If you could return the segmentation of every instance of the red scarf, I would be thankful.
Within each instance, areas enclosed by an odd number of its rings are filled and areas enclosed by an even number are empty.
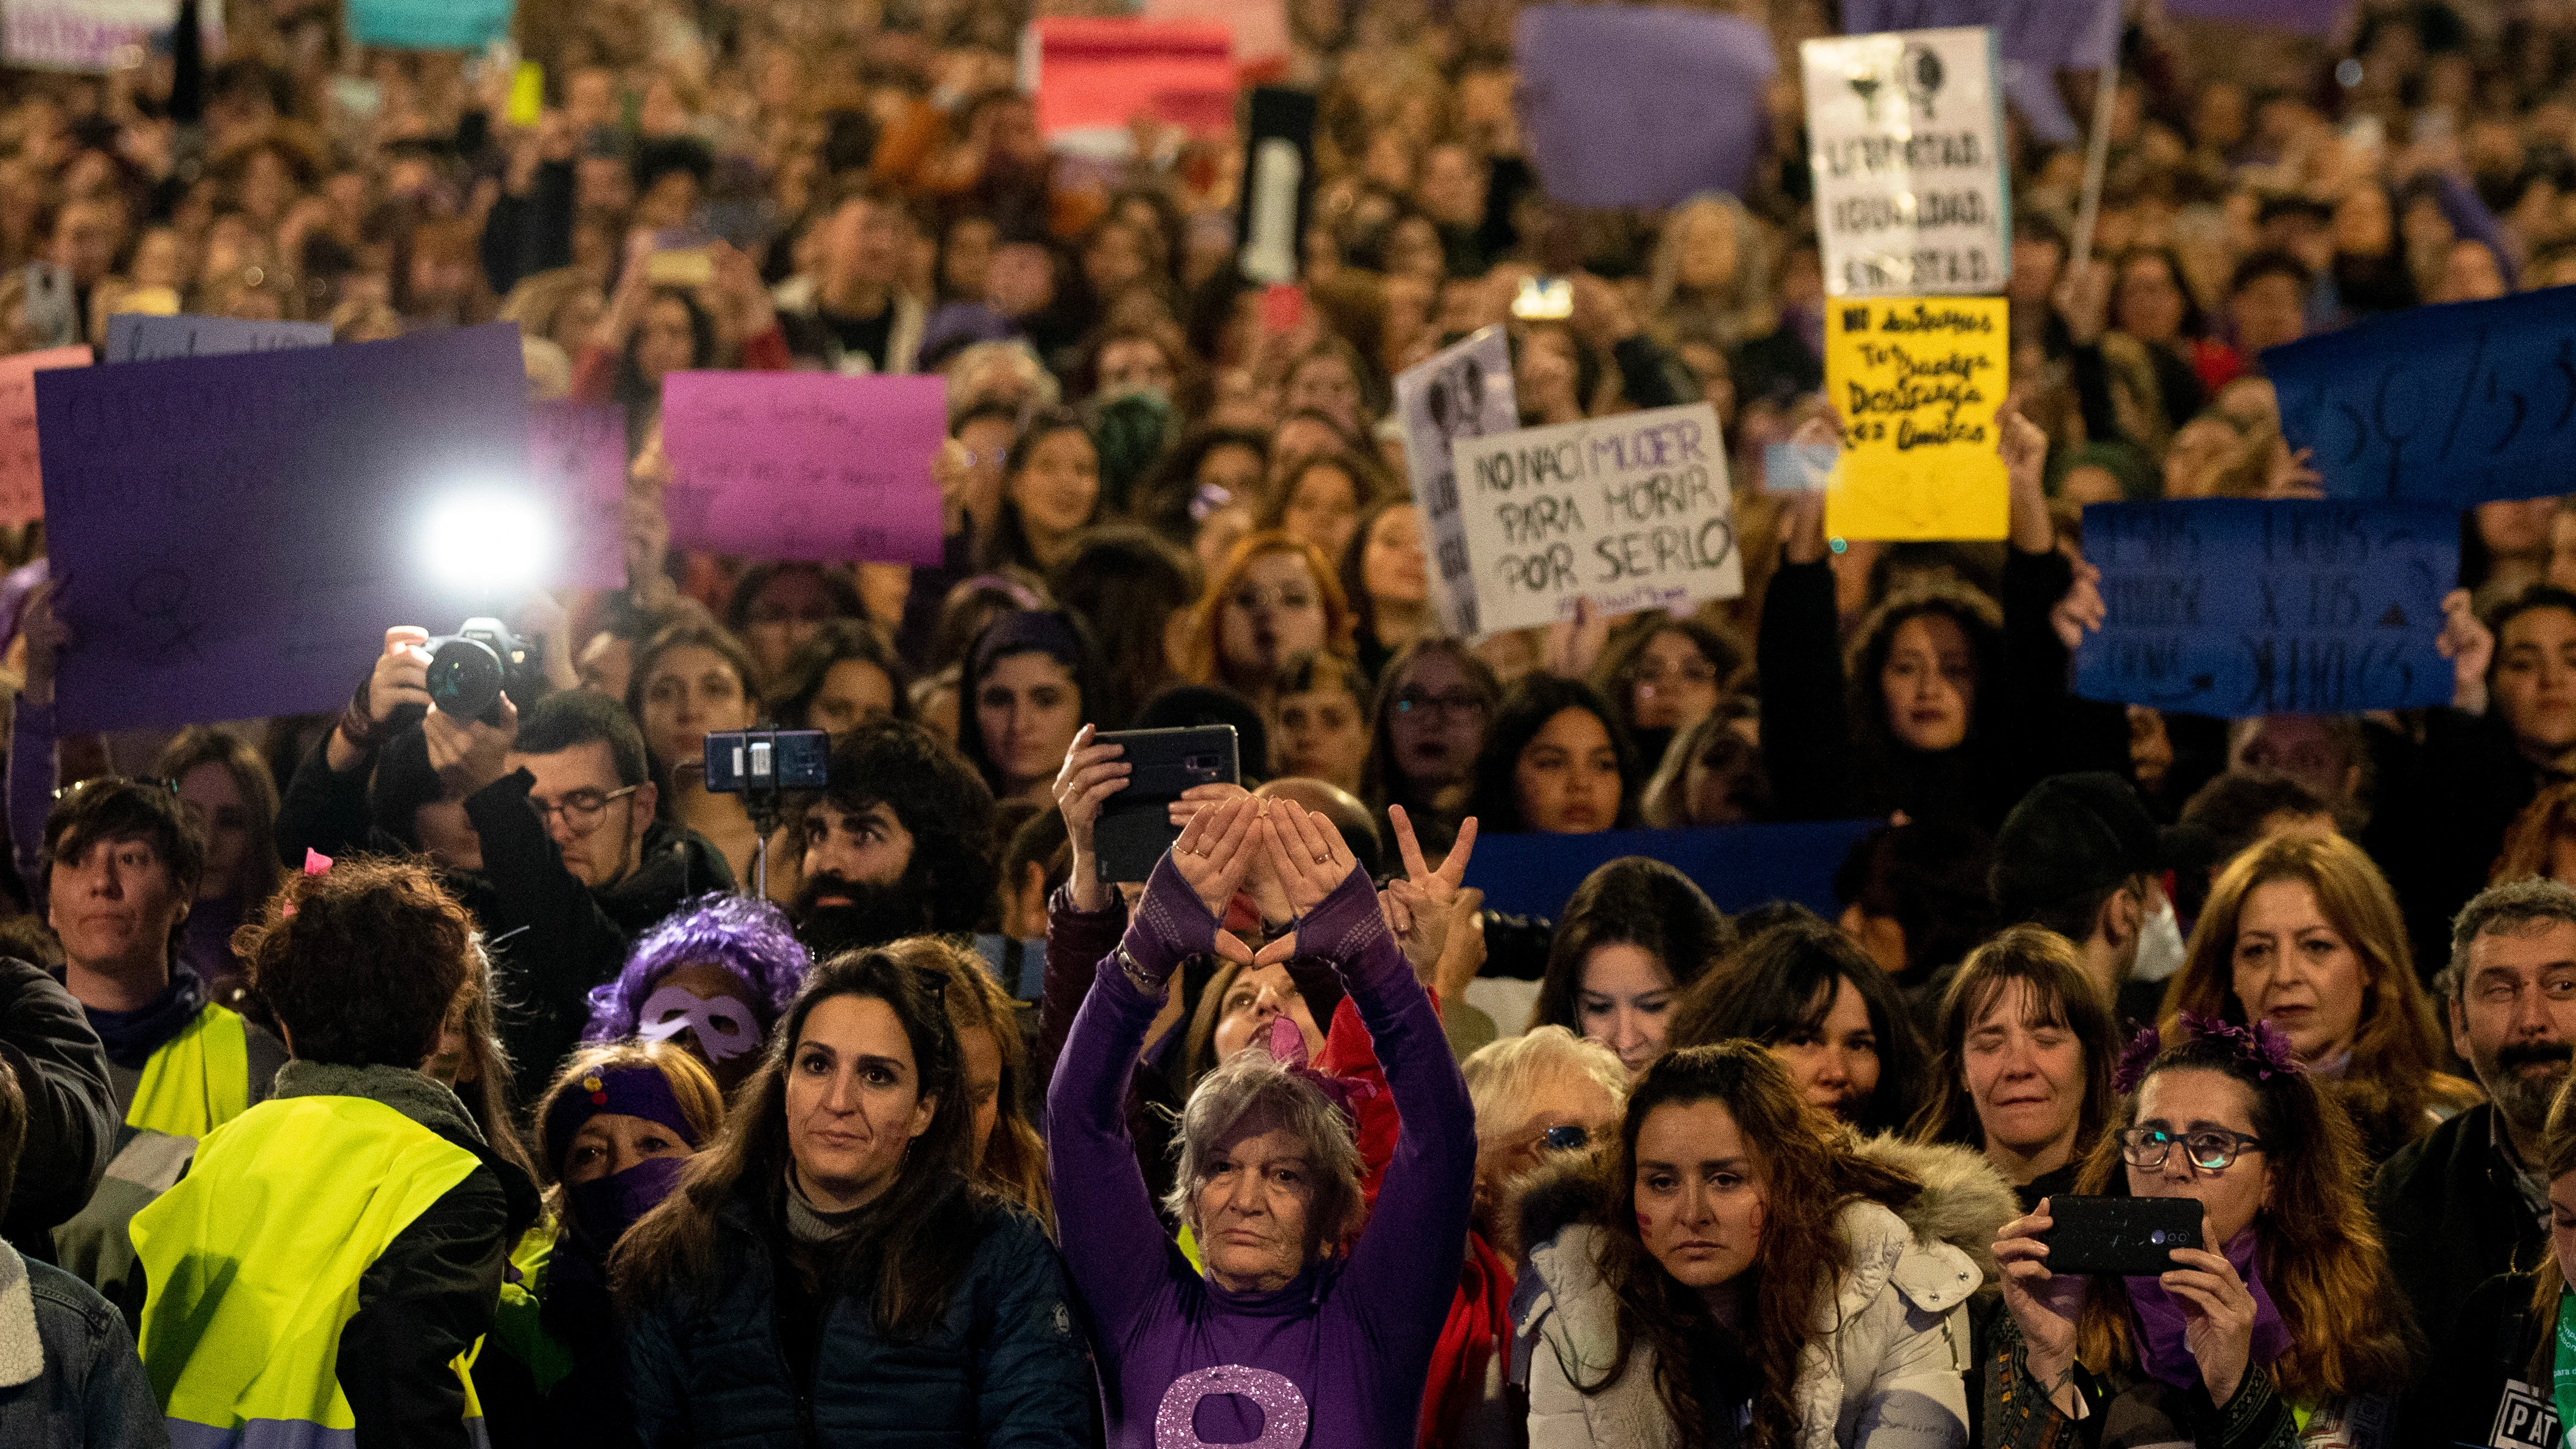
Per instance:
[[[1453,1296],[1429,1365],[1420,1423],[1421,1449],[1442,1449],[1456,1443],[1465,1414],[1483,1396],[1491,1363],[1508,1349],[1511,1334],[1510,1305],[1514,1287],[1513,1272],[1477,1232],[1470,1231],[1459,1285]]]

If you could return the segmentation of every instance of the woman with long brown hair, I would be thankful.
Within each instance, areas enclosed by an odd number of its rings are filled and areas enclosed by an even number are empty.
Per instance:
[[[2266,1020],[2249,1028],[2194,1015],[2165,1033],[2141,1033],[2123,1063],[2121,1110],[2086,1162],[2077,1190],[2088,1195],[2194,1198],[2203,1206],[2202,1248],[2171,1250],[2172,1269],[2155,1277],[2052,1275],[2048,1267],[2049,1201],[2003,1227],[1996,1243],[2005,1309],[1984,1354],[1986,1443],[2011,1449],[2063,1444],[2087,1418],[2130,1425],[2122,1443],[2290,1446],[2319,1431],[2340,1421],[2367,1423],[2411,1377],[2420,1349],[2360,1185],[2365,1169],[2354,1124],[2295,1057],[2289,1038]]]
[[[2052,1192],[2068,1191],[2117,1104],[2111,1071],[2119,1050],[2110,1013],[2073,943],[2042,926],[2023,924],[2008,928],[1970,953],[1942,997],[1927,1097],[1910,1126],[1916,1140],[1975,1146],[2015,1189],[2026,1209]]]
[[[1029,1067],[1027,1049],[1012,1002],[978,955],[953,937],[917,936],[894,941],[885,949],[893,958],[926,974],[945,978],[942,996],[958,1046],[962,1088],[970,1115],[969,1161],[974,1179],[1050,1226],[1054,1217],[1043,1143],[1029,1116]]]
[[[973,1181],[966,1154],[973,1127],[942,980],[873,949],[840,955],[818,967],[780,1025],[765,1063],[738,1091],[725,1135],[691,1162],[678,1189],[628,1231],[611,1260],[612,1282],[626,1328],[628,1386],[642,1443],[684,1442],[720,1415],[728,1439],[851,1443],[894,1433],[923,1445],[1031,1444],[1072,1448],[1086,1441],[1089,1375],[1057,1261],[1037,1221]]]
[[[1333,567],[1320,552],[1280,531],[1261,531],[1241,539],[1215,576],[1185,625],[1180,659],[1182,675],[1192,682],[1225,686],[1260,708],[1268,706],[1280,664],[1299,652],[1322,649],[1344,658],[1353,657],[1353,619]]]
[[[1523,1207],[1525,1242],[1553,1233],[1532,1255],[1517,1296],[1529,1354],[1530,1442],[1533,1448],[1731,1444],[1761,1447],[1966,1444],[1966,1304],[1986,1275],[1982,1233],[2013,1213],[2010,1190],[1968,1149],[1857,1140],[1807,1104],[1779,1059],[1753,1042],[1730,1041],[1669,1052],[1648,1069],[1629,1098],[1615,1150],[1582,1166],[1580,1178],[1534,1191]],[[1569,1227],[1534,1220],[1533,1207],[1587,1197],[1591,1208]]]
[[[2219,875],[2194,929],[2184,966],[2168,987],[2159,1023],[2169,1030],[2179,1013],[2189,1012],[2239,1025],[2266,1019],[2290,1041],[2299,1061],[2344,1108],[2360,1131],[2366,1162],[2375,1163],[2429,1131],[2437,1121],[2480,1100],[2475,1085],[2440,1072],[2445,1043],[2414,967],[2403,916],[2385,876],[2360,848],[2339,836],[2276,837],[2239,856]]]

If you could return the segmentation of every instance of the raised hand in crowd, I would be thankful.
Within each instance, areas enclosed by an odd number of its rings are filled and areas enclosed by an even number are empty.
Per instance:
[[[25,673],[24,694],[27,701],[40,707],[54,703],[57,664],[61,651],[73,641],[68,625],[60,618],[52,603],[67,574],[37,585],[28,595],[20,622],[21,637],[25,640]]]
[[[1071,863],[1068,890],[1075,909],[1087,911],[1103,910],[1110,904],[1110,889],[1101,879],[1094,838],[1098,819],[1107,800],[1125,787],[1134,767],[1122,759],[1124,745],[1095,743],[1096,728],[1086,723],[1077,733],[1051,791],[1066,825]]]
[[[432,703],[427,683],[429,630],[417,626],[399,625],[386,629],[383,647],[366,682],[328,738],[326,758],[331,770],[344,772],[358,768],[381,741],[396,712],[407,705],[428,708]]]
[[[2455,684],[2452,708],[2468,715],[2483,715],[2489,704],[2488,675],[2495,653],[2495,635],[2478,616],[2468,589],[2454,589],[2442,600],[2443,624],[2435,645],[2438,653],[2453,663]]]

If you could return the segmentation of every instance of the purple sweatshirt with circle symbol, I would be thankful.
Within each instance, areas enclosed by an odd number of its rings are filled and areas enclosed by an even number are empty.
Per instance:
[[[1367,876],[1357,870],[1298,926],[1302,950],[1332,961],[1373,1039],[1403,1126],[1368,1226],[1346,1257],[1322,1258],[1277,1291],[1232,1293],[1203,1278],[1157,1224],[1127,1135],[1122,1105],[1128,1072],[1163,997],[1140,992],[1114,954],[1100,964],[1049,1089],[1050,1153],[1064,1256],[1098,1361],[1109,1442],[1120,1449],[1192,1449],[1216,1443],[1270,1449],[1406,1449],[1416,1442],[1424,1376],[1462,1267],[1475,1161],[1472,1107],[1432,1005],[1385,926]],[[1144,974],[1163,979],[1187,955],[1209,949],[1217,924],[1167,860],[1158,867],[1123,944]]]

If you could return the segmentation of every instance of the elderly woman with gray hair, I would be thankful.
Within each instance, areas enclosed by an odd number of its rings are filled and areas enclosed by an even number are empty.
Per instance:
[[[1194,1449],[1202,1444],[1399,1446],[1414,1443],[1427,1369],[1459,1276],[1477,1151],[1469,1098],[1434,1011],[1387,922],[1413,934],[1440,929],[1442,873],[1419,870],[1389,886],[1387,912],[1330,822],[1284,800],[1240,799],[1197,813],[1159,865],[1118,949],[1102,962],[1058,1064],[1050,1092],[1051,1152],[1062,1245],[1099,1368],[1109,1443],[1134,1449]],[[1359,1152],[1332,1083],[1304,1070],[1293,1042],[1279,1055],[1247,1049],[1219,1066],[1194,1090],[1181,1122],[1182,1151],[1174,1205],[1203,1251],[1204,1276],[1160,1230],[1127,1135],[1122,1099],[1127,1076],[1176,966],[1193,953],[1251,962],[1255,954],[1220,924],[1227,905],[1256,864],[1284,886],[1297,926],[1260,953],[1271,960],[1294,953],[1331,962],[1372,1037],[1403,1126],[1372,1212],[1362,1205]]]

